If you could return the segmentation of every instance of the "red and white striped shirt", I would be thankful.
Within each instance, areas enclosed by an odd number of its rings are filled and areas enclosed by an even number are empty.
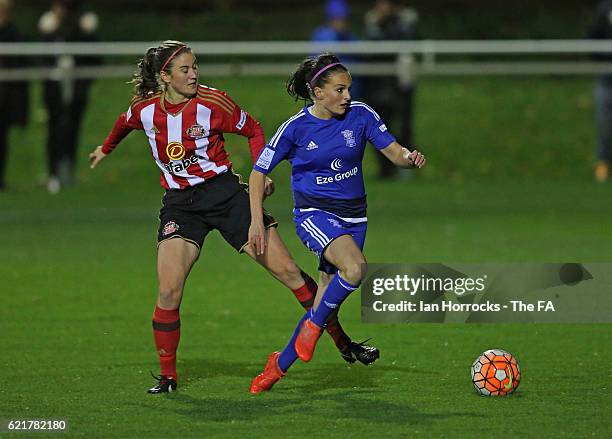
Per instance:
[[[137,98],[133,100],[128,110],[117,119],[113,129],[103,143],[102,152],[108,154],[133,130],[143,130],[148,138],[150,150],[157,165],[161,171],[161,185],[167,189],[181,189],[201,183],[231,169],[232,164],[224,147],[223,133],[235,133],[247,137],[254,163],[266,143],[263,130],[259,123],[243,110],[225,93],[210,87],[200,85],[196,96],[181,104],[172,104],[164,100],[164,94],[160,92],[145,98]]]

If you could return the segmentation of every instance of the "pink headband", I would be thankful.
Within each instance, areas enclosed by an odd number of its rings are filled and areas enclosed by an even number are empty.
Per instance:
[[[320,75],[327,70],[333,67],[341,64],[340,62],[336,62],[328,65],[319,70],[313,77],[310,81],[310,86],[313,87],[314,85],[314,83],[318,76]]]
[[[182,45],[172,53],[172,54],[163,65],[160,70],[160,74],[163,71],[170,62],[176,55],[178,52],[187,47],[186,45]]]

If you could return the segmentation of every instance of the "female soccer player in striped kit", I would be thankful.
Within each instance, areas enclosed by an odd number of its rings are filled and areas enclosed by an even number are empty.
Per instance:
[[[243,110],[224,92],[198,84],[198,69],[195,56],[186,44],[176,41],[166,41],[158,47],[150,48],[140,62],[134,77],[135,95],[127,111],[120,116],[105,141],[90,154],[91,168],[95,167],[133,130],[144,130],[153,158],[161,173],[161,184],[166,190],[159,218],[157,270],[159,281],[159,293],[153,317],[153,330],[161,367],[157,383],[148,393],[163,393],[173,391],[177,388],[176,353],[180,336],[179,308],[185,283],[192,266],[198,258],[205,238],[209,231],[217,229],[228,243],[240,252],[245,252],[291,290],[307,310],[312,306],[317,289],[316,283],[296,265],[275,228],[277,223],[269,214],[260,212],[268,244],[267,253],[257,255],[248,242],[250,219],[249,201],[246,187],[231,170],[232,164],[224,147],[223,133],[234,133],[247,137],[253,159],[257,157],[265,144],[264,133],[259,123]],[[346,361],[368,361],[369,348],[351,341],[336,320],[329,332]],[[263,192],[269,196],[273,191],[273,181],[265,179]]]
[[[250,197],[252,217],[249,238],[259,255],[267,253],[263,203],[266,175],[283,159],[290,160],[292,167],[292,188],[294,196],[294,220],[298,235],[305,245],[320,258],[320,288],[313,307],[301,319],[285,349],[271,354],[263,372],[253,379],[250,390],[252,394],[268,390],[282,377],[297,358],[307,362],[311,360],[318,339],[330,317],[337,315],[338,308],[350,293],[358,288],[365,273],[366,261],[362,252],[367,228],[366,197],[362,172],[362,163],[366,142],[370,142],[397,166],[404,168],[422,168],[426,162],[425,157],[416,150],[411,151],[397,143],[375,111],[364,103],[350,100],[351,75],[333,54],[322,54],[317,57],[305,59],[286,84],[288,93],[296,99],[303,99],[310,103],[294,116],[283,123],[259,156],[250,177]]]

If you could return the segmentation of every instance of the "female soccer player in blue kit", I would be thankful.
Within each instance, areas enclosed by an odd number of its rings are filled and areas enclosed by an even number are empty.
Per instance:
[[[248,240],[255,248],[257,254],[262,254],[266,247],[262,205],[266,175],[283,159],[289,160],[292,166],[292,189],[294,197],[294,220],[299,237],[305,245],[319,257],[320,282],[315,304],[300,320],[288,344],[282,352],[272,352],[263,372],[254,378],[250,390],[253,394],[268,390],[282,377],[297,358],[307,362],[311,360],[317,342],[328,319],[337,313],[339,307],[349,294],[358,288],[365,273],[366,261],[362,252],[367,228],[366,201],[362,165],[366,142],[370,142],[397,166],[404,168],[422,168],[426,162],[425,156],[415,150],[411,151],[397,143],[375,111],[364,103],[350,100],[351,75],[333,54],[324,53],[316,57],[304,60],[287,83],[287,92],[297,100],[301,98],[309,102],[302,110],[282,124],[276,133],[260,154],[250,177],[250,200],[252,217]]]

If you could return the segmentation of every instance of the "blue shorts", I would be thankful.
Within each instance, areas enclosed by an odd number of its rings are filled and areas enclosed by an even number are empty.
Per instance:
[[[324,211],[314,210],[315,211],[301,212],[297,213],[294,218],[297,234],[308,249],[315,253],[319,258],[320,263],[318,269],[329,274],[336,274],[337,268],[326,260],[323,256],[324,251],[333,240],[343,235],[351,235],[358,247],[363,251],[367,228],[367,222],[352,223],[344,220],[335,215]]]

